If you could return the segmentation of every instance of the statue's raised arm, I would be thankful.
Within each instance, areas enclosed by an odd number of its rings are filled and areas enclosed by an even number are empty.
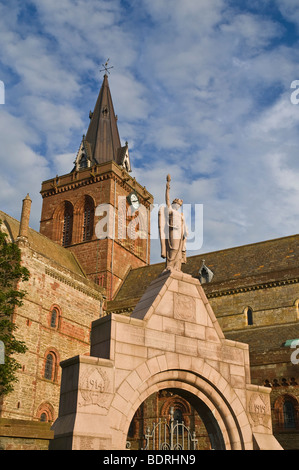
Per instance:
[[[161,257],[166,259],[166,269],[171,270],[181,270],[181,264],[186,262],[186,243],[187,229],[186,229],[184,216],[180,209],[183,203],[183,200],[176,198],[170,205],[170,184],[171,178],[168,173],[166,180],[166,190],[165,195],[166,207],[162,207],[159,211],[159,230],[161,246]]]
[[[169,208],[171,207],[170,200],[170,184],[171,178],[169,174],[168,174],[166,179],[167,181],[166,185],[166,189],[165,198],[167,207]]]

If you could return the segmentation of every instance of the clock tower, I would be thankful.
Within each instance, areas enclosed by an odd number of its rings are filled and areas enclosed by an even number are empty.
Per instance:
[[[41,233],[74,253],[89,279],[106,289],[107,299],[111,299],[130,269],[146,265],[150,263],[150,206],[153,202],[153,196],[131,176],[131,165],[127,141],[122,147],[119,135],[107,74],[105,74],[94,110],[90,115],[90,121],[87,133],[83,137],[76,156],[73,169],[68,173],[43,182],[41,189],[43,201],[40,228]]]

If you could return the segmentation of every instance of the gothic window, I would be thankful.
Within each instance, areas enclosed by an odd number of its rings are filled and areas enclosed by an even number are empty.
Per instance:
[[[54,224],[53,239],[58,243],[64,246],[66,246],[70,244],[72,240],[73,220],[73,206],[71,202],[67,201],[63,201],[57,208],[53,216]]]
[[[49,403],[47,402],[43,402],[39,407],[36,415],[37,419],[41,422],[53,422],[54,420],[54,410],[53,406]]]
[[[47,355],[45,365],[44,374],[44,378],[48,380],[52,380],[53,375],[54,363],[54,357],[51,353]]]
[[[60,308],[57,306],[52,306],[52,307],[50,310],[50,315],[49,319],[50,327],[55,329],[58,328],[59,324],[59,320],[61,312],[60,313]]]
[[[248,326],[253,325],[253,311],[251,307],[247,307],[245,310],[246,320],[246,322]]]
[[[299,419],[298,421],[299,411],[299,407],[298,400],[293,396],[289,394],[283,394],[278,397],[275,402],[273,408],[274,412],[273,421],[275,432],[280,432],[286,430],[298,429]]]
[[[94,212],[94,204],[92,200],[90,198],[86,197],[84,206],[83,221],[83,241],[87,241],[91,239],[92,237],[93,232]]]
[[[182,423],[183,421],[183,414],[181,409],[176,408],[174,411],[173,417],[175,422]]]
[[[72,205],[69,203],[65,203],[64,217],[63,220],[62,241],[62,245],[64,246],[68,246],[71,242],[72,233],[73,213]]]
[[[175,425],[179,425],[184,423],[183,414],[181,409],[179,408],[175,408],[174,410],[173,417]],[[178,433],[181,434],[182,434],[182,428],[183,427],[179,426],[177,428]]]
[[[286,400],[283,405],[283,409],[284,427],[286,429],[291,429],[296,428],[295,411],[294,405],[293,404],[290,400]]]
[[[57,355],[53,351],[49,351],[51,352],[48,352],[45,359],[44,368],[44,378],[48,380],[55,381],[57,380],[57,374],[56,369],[57,371],[57,365],[59,362],[57,358]]]
[[[50,325],[52,328],[56,328],[57,324],[58,313],[56,308],[54,308],[51,313],[51,320]]]

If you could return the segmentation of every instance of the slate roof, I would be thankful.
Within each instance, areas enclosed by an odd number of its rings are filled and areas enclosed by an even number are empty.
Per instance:
[[[283,345],[288,340],[299,339],[299,323],[293,323],[291,324],[274,325],[262,327],[249,327],[243,330],[238,330],[227,332],[225,332],[225,338],[246,343],[250,345],[250,350],[256,353],[264,353],[268,351],[283,349],[290,355],[290,348]]]
[[[299,235],[285,237],[208,253],[188,257],[187,264],[182,266],[182,270],[196,278],[204,258],[207,267],[213,271],[214,276],[211,282],[203,285],[208,296],[218,295],[222,292],[230,292],[236,289],[241,289],[259,284],[265,284],[278,281],[288,281],[299,277]],[[165,266],[164,262],[131,270],[122,284],[114,299],[108,303],[108,311],[123,311],[132,309],[136,305],[148,286],[163,270]]]
[[[28,240],[31,248],[42,255],[63,268],[78,276],[86,278],[86,276],[81,266],[72,252],[54,242],[48,238],[29,227]],[[2,211],[0,211],[0,217],[8,232],[12,241],[15,242],[19,233],[19,221],[8,215]]]

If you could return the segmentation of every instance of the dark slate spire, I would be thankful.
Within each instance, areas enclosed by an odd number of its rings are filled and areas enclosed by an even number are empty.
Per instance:
[[[90,115],[90,122],[86,136],[84,136],[75,162],[77,169],[82,168],[81,161],[85,163],[85,159],[89,160],[87,166],[91,166],[111,161],[114,161],[128,171],[131,171],[127,142],[122,148],[119,135],[116,116],[114,110],[107,74],[105,74],[103,81],[94,110]]]

